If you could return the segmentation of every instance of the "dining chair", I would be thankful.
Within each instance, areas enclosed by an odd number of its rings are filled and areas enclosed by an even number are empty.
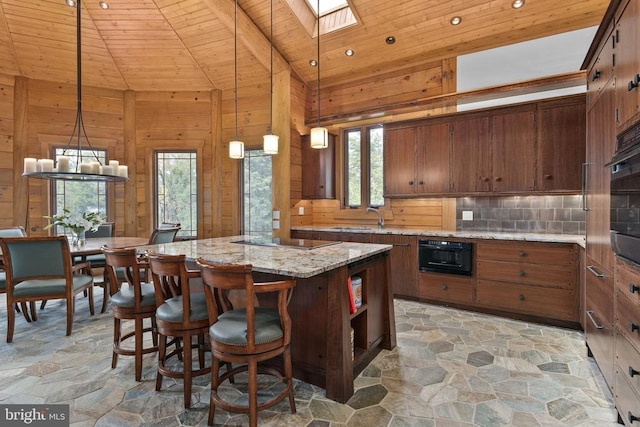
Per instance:
[[[296,279],[257,283],[253,281],[251,265],[223,265],[211,263],[201,258],[197,260],[200,267],[211,325],[209,329],[212,358],[212,369],[211,392],[208,425],[213,425],[216,405],[228,411],[248,414],[250,427],[257,426],[258,412],[273,406],[288,396],[291,412],[296,413],[295,401],[293,389],[291,356],[290,352],[291,330],[291,321],[287,308],[288,298],[296,283]],[[226,400],[222,393],[218,393],[218,387],[227,380],[234,380],[234,376],[244,371],[248,372],[248,405]],[[284,383],[284,387],[277,395],[258,401],[258,374],[272,375]],[[256,307],[254,303],[259,294],[272,293],[277,294],[277,308],[267,307]],[[233,308],[226,294],[232,291],[244,291],[243,307]],[[259,364],[282,355],[282,369]],[[220,369],[220,362],[240,365],[221,374]]]
[[[11,306],[17,303],[29,303],[32,313],[35,313],[35,301],[44,300],[62,299],[66,300],[66,336],[70,335],[72,330],[74,308],[75,304],[75,295],[87,290],[88,294],[90,314],[94,315],[93,298],[93,279],[88,263],[72,264],[68,240],[64,235],[54,237],[22,237],[0,238],[0,246],[3,255],[6,278],[7,306]],[[7,310],[8,317],[7,342],[12,342],[15,323],[15,314],[13,310]]]
[[[165,222],[161,222],[158,228],[173,228],[177,227],[179,228],[181,227],[181,223]]]
[[[12,227],[0,228],[0,238],[7,237],[27,237],[27,234],[23,226],[14,226]],[[0,294],[6,293],[6,274],[4,270],[3,261],[0,255]],[[37,316],[35,311],[30,315],[25,303],[21,303],[23,314],[27,322],[31,322],[33,316],[33,320],[37,320]],[[15,307],[16,311],[21,312],[19,307],[16,303]]]
[[[94,255],[78,256],[74,258],[74,262],[88,262],[92,269],[103,269],[103,278],[102,282],[94,282],[94,286],[99,286],[103,288],[103,301],[101,309],[101,313],[105,313],[109,297],[109,293],[108,289],[109,287],[107,275],[105,268],[105,258],[104,254],[92,254]],[[113,237],[115,233],[115,222],[104,222],[98,226],[96,231],[89,230],[85,232],[85,237],[88,239],[92,238]]]
[[[200,277],[200,271],[187,268],[186,260],[184,255],[162,255],[149,251],[147,255],[153,280],[156,300],[156,323],[159,336],[158,349],[158,358],[156,384],[156,392],[161,390],[163,377],[176,378],[182,378],[184,386],[184,408],[190,408],[191,400],[192,378],[210,373],[212,368],[205,365],[205,339],[209,326],[209,320],[204,293],[191,292],[189,283],[190,279],[196,279]],[[193,349],[198,349],[199,369],[193,369],[192,354]],[[167,354],[167,337],[173,337],[177,347]],[[183,365],[181,369],[176,364],[172,366],[171,359],[175,356],[182,359]],[[197,337],[197,343],[192,342],[193,336]]]
[[[156,244],[169,243],[174,241],[177,234],[181,227],[179,225],[172,227],[159,227],[154,229],[151,234],[149,240],[149,245]]]
[[[144,354],[157,352],[158,348],[157,330],[155,318],[156,302],[153,284],[143,282],[141,272],[148,268],[148,261],[144,258],[138,256],[135,248],[125,249],[118,249],[102,248],[106,263],[105,270],[109,277],[111,300],[114,322],[114,331],[112,361],[112,369],[117,368],[118,355],[135,356],[135,381],[141,381],[142,373],[142,358]],[[134,320],[134,330],[123,335],[121,320]],[[151,332],[153,346],[144,347],[144,333]],[[134,349],[124,346],[123,341],[134,338]],[[125,283],[121,283],[117,276],[118,269],[124,277]],[[144,327],[144,319],[150,319],[150,326]]]

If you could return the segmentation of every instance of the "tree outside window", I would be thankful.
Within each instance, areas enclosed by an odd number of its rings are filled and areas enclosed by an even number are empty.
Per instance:
[[[379,207],[384,205],[383,188],[383,129],[381,125],[373,127],[348,129],[344,131],[345,151],[345,206],[352,208],[358,208],[364,206]]]
[[[181,228],[177,235],[184,238],[197,237],[197,214],[198,210],[197,189],[197,156],[195,151],[183,151],[175,152],[159,151],[155,153],[156,170],[155,177],[156,201],[156,210],[155,226],[157,227],[164,222],[181,224]]]
[[[272,233],[272,158],[261,150],[246,150],[243,162],[243,175],[242,179],[243,193],[243,234],[260,236],[271,237]]]
[[[58,215],[63,213],[63,209],[67,209],[69,212],[80,214],[88,212],[99,212],[104,218],[108,218],[107,205],[107,186],[105,182],[78,181],[55,180],[52,193],[53,201],[52,205],[53,209],[52,215]],[[80,154],[77,149],[55,148],[53,158],[63,155],[68,156],[70,161],[70,170],[76,170],[76,164],[78,160],[83,161],[96,161],[96,157],[103,164],[107,164],[106,154],[106,150],[100,150],[96,149],[88,150],[80,150]],[[64,234],[65,230],[61,227],[55,227],[55,234]]]

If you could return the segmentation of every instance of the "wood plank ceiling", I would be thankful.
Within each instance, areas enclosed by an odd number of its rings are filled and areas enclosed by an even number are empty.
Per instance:
[[[522,9],[512,9],[510,0],[348,0],[358,20],[356,25],[321,36],[321,84],[336,85],[454,56],[599,24],[609,0],[527,0]],[[83,0],[82,28],[83,48],[83,83],[92,86],[140,91],[234,89],[234,0],[108,0],[108,10],[99,7],[97,0]],[[67,6],[63,0],[0,0],[0,73],[59,82],[75,82],[75,9]],[[304,10],[299,0],[273,0],[275,57],[277,70],[290,65],[293,73],[311,87],[315,87],[316,69],[309,66],[309,60],[316,57],[316,41],[309,33],[309,16],[298,17],[293,10]],[[263,0],[239,0],[238,35],[238,65],[239,87],[244,82],[269,81],[269,56],[270,2]],[[449,25],[449,19],[455,15],[463,17],[459,26]],[[385,44],[385,38],[392,35],[398,40],[394,45]],[[356,52],[352,58],[343,53],[349,47]]]

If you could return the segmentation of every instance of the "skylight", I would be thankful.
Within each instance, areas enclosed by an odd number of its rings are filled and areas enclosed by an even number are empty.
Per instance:
[[[320,14],[321,17],[326,15],[334,11],[348,6],[348,2],[345,0],[319,0]],[[307,0],[307,2],[316,15],[318,14],[318,0]]]

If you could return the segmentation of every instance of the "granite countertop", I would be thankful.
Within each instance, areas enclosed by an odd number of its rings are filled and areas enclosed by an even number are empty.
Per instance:
[[[263,246],[235,243],[246,238],[248,236],[232,236],[226,237],[183,241],[164,244],[140,246],[139,250],[151,250],[158,253],[172,255],[185,254],[188,260],[194,260],[201,257],[208,261],[224,264],[252,264],[254,271],[268,273],[299,278],[308,278],[392,249],[392,245],[380,244],[351,243],[345,242],[310,249],[282,246]]]
[[[542,242],[563,243],[573,243],[585,248],[585,235],[529,233],[516,233],[481,231],[428,231],[417,229],[384,227],[385,228],[349,226],[341,227],[315,227],[292,227],[292,230],[307,231],[339,232],[352,233],[386,234],[399,235],[413,235],[421,237],[437,237],[454,238],[477,239],[489,239]]]

